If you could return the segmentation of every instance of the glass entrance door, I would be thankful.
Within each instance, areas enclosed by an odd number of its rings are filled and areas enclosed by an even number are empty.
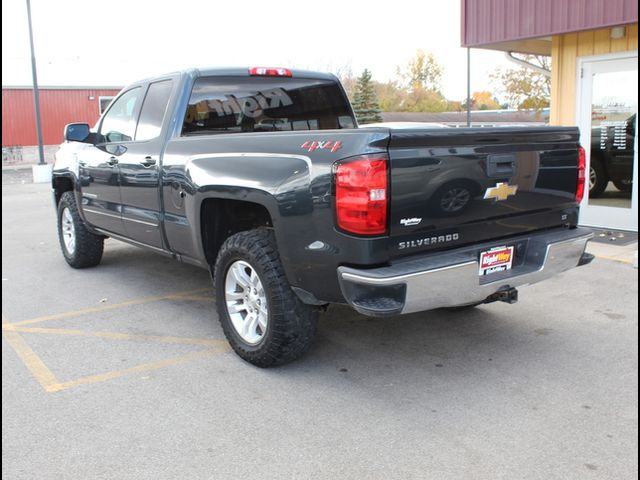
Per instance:
[[[581,206],[580,223],[589,226],[638,231],[637,192],[637,123],[638,97],[638,63],[637,56],[627,58],[601,59],[586,59],[581,62],[579,121],[581,132],[581,142],[587,153],[588,190]]]

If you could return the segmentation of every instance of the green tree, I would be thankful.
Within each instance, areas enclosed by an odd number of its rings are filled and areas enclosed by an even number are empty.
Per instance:
[[[372,79],[372,73],[366,68],[358,79],[353,96],[353,100],[352,104],[358,123],[363,124],[381,122],[382,118],[380,115],[381,110]]]
[[[441,112],[446,111],[448,107],[448,103],[442,94],[436,91],[420,87],[416,87],[408,93],[400,107],[399,111],[418,112]]]
[[[461,104],[462,109],[465,111],[469,109],[473,111],[478,109],[478,107],[475,99],[472,97],[471,99],[467,98],[464,99]]]
[[[449,104],[441,92],[441,81],[443,69],[432,54],[425,54],[423,50],[418,50],[414,58],[409,61],[404,67],[398,67],[396,86],[401,91],[400,100],[397,107],[397,111],[424,112],[439,112],[446,111]]]
[[[395,112],[400,111],[401,106],[406,97],[407,93],[406,91],[400,89],[395,82],[385,82],[387,83],[374,82],[375,91],[379,100],[381,110],[384,112]]]
[[[499,104],[497,100],[491,92],[487,91],[477,91],[472,94],[470,102],[470,110],[495,110],[508,108],[504,106]],[[468,101],[466,98],[461,104],[461,108],[466,111]]]
[[[333,72],[339,79],[349,99],[352,100],[354,95],[357,82],[357,78],[353,73],[350,65],[346,65],[344,66],[333,70]]]
[[[480,110],[496,110],[501,108],[500,104],[499,104],[492,93],[488,91],[477,91],[472,93],[472,106],[474,101],[476,106]]]
[[[549,106],[550,102],[551,88],[551,80],[550,75],[543,73],[544,70],[550,71],[551,66],[550,57],[534,55],[526,55],[518,58],[539,68],[530,68],[523,66],[517,68],[503,69],[499,69],[495,74],[491,75],[492,80],[500,86],[504,93],[510,107],[521,109],[534,109],[539,110]]]
[[[447,110],[445,111],[452,112],[459,112],[463,111],[463,103],[459,101],[448,100],[447,103]]]
[[[419,49],[414,58],[409,61],[407,65],[403,68],[398,67],[397,72],[400,82],[401,87],[410,90],[415,90],[420,89],[434,91],[440,93],[441,89],[441,80],[443,72],[443,67],[438,63],[433,54],[427,54],[422,50]]]

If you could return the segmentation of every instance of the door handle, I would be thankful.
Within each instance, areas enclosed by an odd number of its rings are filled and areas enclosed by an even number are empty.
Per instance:
[[[513,154],[499,154],[497,155],[489,155],[487,159],[487,175],[491,178],[505,178],[514,176],[516,174],[517,166],[517,157]]]
[[[114,166],[118,164],[118,159],[114,156],[111,156],[107,162],[109,165]]]
[[[156,164],[156,160],[152,158],[149,156],[148,156],[144,158],[144,160],[139,163],[145,167],[150,167]]]

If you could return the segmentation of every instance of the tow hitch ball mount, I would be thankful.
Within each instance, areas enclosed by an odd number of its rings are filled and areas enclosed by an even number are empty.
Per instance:
[[[508,287],[493,294],[488,297],[485,301],[485,303],[489,303],[497,301],[501,301],[506,303],[513,304],[518,301],[518,290],[513,287]]]

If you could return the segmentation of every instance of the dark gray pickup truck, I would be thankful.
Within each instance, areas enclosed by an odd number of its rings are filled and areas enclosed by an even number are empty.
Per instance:
[[[585,189],[585,163],[576,128],[553,127],[473,129],[384,127],[358,128],[350,105],[338,80],[331,74],[263,67],[246,69],[190,70],[141,81],[128,86],[116,97],[93,130],[86,124],[68,124],[54,169],[53,186],[62,251],[67,263],[76,268],[96,266],[101,260],[104,238],[111,237],[211,270],[219,319],[230,344],[243,359],[262,367],[290,362],[307,350],[315,334],[318,312],[331,303],[348,304],[366,316],[394,315],[445,307],[465,307],[498,300],[513,303],[517,298],[516,286],[534,283],[592,260],[584,251],[591,234],[577,227],[578,205]]]

